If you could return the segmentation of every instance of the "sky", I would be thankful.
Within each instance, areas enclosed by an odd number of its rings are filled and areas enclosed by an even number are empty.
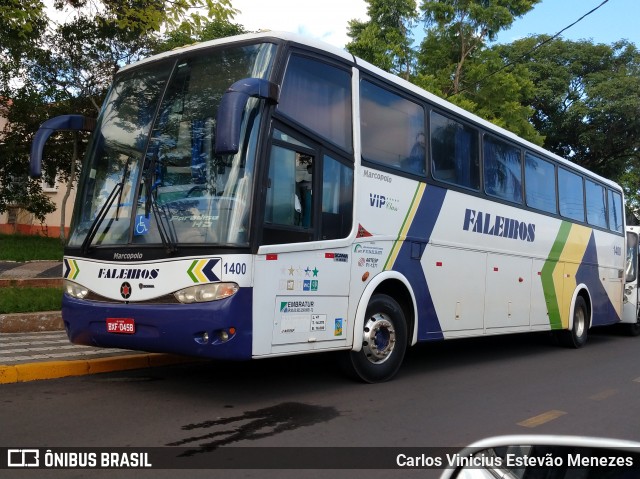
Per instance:
[[[350,40],[347,34],[347,23],[351,19],[367,20],[365,0],[323,0],[319,1],[301,0],[232,0],[233,6],[242,12],[235,17],[235,22],[252,31],[264,29],[269,30],[282,30],[301,34],[325,41],[341,48]],[[596,43],[610,44],[621,39],[626,39],[640,47],[640,29],[638,22],[640,18],[640,0],[609,0],[602,7],[563,33],[562,38],[570,40],[588,39]],[[580,18],[584,14],[601,4],[605,0],[543,0],[529,12],[515,21],[510,29],[499,34],[497,42],[508,43],[531,34],[546,34],[553,35]]]

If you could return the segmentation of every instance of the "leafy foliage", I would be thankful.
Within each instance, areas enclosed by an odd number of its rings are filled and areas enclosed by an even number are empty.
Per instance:
[[[169,32],[160,39],[158,39],[151,49],[153,54],[159,53],[197,42],[201,42],[241,34],[248,33],[246,29],[241,25],[227,21],[218,19],[214,19],[196,28],[186,24],[181,25],[177,28]]]
[[[634,45],[626,41],[621,41],[611,45],[596,44],[586,41],[575,42],[558,39],[552,40],[530,55],[526,55],[536,44],[549,39],[543,36],[527,38],[495,49],[508,61],[526,58],[526,66],[536,86],[528,100],[533,109],[532,124],[545,138],[544,147],[601,175],[622,182],[627,188],[628,196],[638,203],[638,183],[633,181],[640,169],[640,53]]]
[[[411,31],[418,17],[415,0],[369,0],[367,12],[371,20],[364,22],[353,20],[349,22],[348,34],[353,40],[346,46],[348,51],[387,71],[400,75],[408,79],[411,73],[415,59],[415,53],[411,47],[413,42]]]
[[[467,62],[472,61],[488,41],[493,41],[500,30],[509,27],[515,19],[530,11],[539,0],[441,0],[437,1],[423,0],[421,7],[427,29],[425,38],[421,45],[420,63],[423,73],[430,73],[439,78],[453,78],[453,80],[441,85],[442,91],[446,96],[459,93],[464,87],[464,69]],[[432,54],[436,52],[437,63],[432,60]]]
[[[0,8],[0,32],[7,41],[0,43],[0,110],[8,122],[0,134],[0,155],[4,160],[0,165],[0,213],[13,205],[24,208],[41,221],[56,208],[43,193],[40,181],[28,178],[29,150],[33,135],[43,121],[56,115],[74,113],[96,117],[113,76],[122,65],[135,61],[163,48],[164,42],[169,48],[194,41],[240,31],[242,27],[229,23],[235,12],[229,0],[137,0],[130,2],[115,0],[55,0],[55,7],[70,12],[67,23],[57,24],[46,18],[42,0],[6,0]],[[79,168],[86,146],[86,138],[76,134],[61,133],[49,140],[44,153],[43,166],[45,179],[51,182],[56,177],[69,185]],[[203,8],[207,12],[206,17],[199,13]],[[166,31],[167,41],[161,34]]]
[[[26,55],[45,29],[47,24],[44,12],[44,6],[41,0],[4,0],[0,6],[0,44],[0,92],[3,86],[7,85],[11,78],[13,73],[19,69],[21,59]]]

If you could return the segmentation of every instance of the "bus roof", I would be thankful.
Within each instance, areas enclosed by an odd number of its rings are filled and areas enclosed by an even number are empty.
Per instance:
[[[318,49],[324,51],[353,63],[355,57],[344,50],[331,45],[327,43],[297,34],[287,32],[271,31],[265,31],[258,33],[251,33],[222,38],[178,47],[172,50],[155,55],[125,66],[119,70],[124,71],[130,68],[136,67],[142,64],[155,61],[184,53],[207,48],[218,45],[223,45],[228,43],[247,42],[254,40],[268,40],[287,41]]]
[[[124,71],[148,63],[193,51],[204,49],[214,46],[240,42],[249,42],[253,40],[269,40],[290,42],[322,51],[357,65],[360,70],[374,74],[422,98],[486,129],[492,131],[524,146],[530,150],[554,159],[559,163],[575,170],[587,176],[598,180],[619,191],[622,189],[616,183],[524,139],[513,133],[451,103],[395,75],[389,73],[343,50],[325,42],[294,33],[278,31],[264,31],[259,33],[252,33],[217,39],[176,48],[170,51],[155,55],[125,66],[119,71]]]

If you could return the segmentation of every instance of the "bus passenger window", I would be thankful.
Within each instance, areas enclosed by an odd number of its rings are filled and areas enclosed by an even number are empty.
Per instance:
[[[292,55],[287,66],[287,70],[283,82],[278,111],[284,114],[325,138],[346,151],[352,151],[351,106],[351,77],[348,71],[324,63],[316,60],[296,55]]]
[[[484,177],[485,191],[489,194],[505,200],[518,203],[522,203],[522,162],[520,149],[514,147],[507,143],[487,135],[484,138]]]
[[[611,190],[608,190],[609,208],[609,229],[616,232],[621,233],[623,232],[623,219],[622,198],[620,194]]]
[[[422,175],[426,174],[426,150],[424,109],[420,105],[367,81],[361,81],[361,110],[360,115],[362,146],[362,155],[364,159],[385,166],[400,169],[415,174]]]
[[[432,111],[430,129],[430,154],[433,178],[438,180],[476,190],[479,190],[479,165],[478,134],[476,130],[467,126],[445,117]]]
[[[583,177],[562,168],[558,168],[558,175],[559,199],[560,210],[560,214],[565,217],[579,221],[585,221]]]
[[[553,213],[557,213],[556,199],[557,201],[555,174],[555,166],[551,163],[528,152],[525,157],[525,180],[526,202],[527,206],[543,211]]]
[[[586,200],[587,222],[592,225],[607,228],[606,201],[606,196],[604,187],[590,180],[586,180]]]

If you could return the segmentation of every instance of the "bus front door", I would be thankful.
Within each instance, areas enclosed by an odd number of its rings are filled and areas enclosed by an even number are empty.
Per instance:
[[[627,326],[634,335],[640,334],[640,327],[638,324],[639,303],[638,298],[638,261],[639,247],[638,249],[639,239],[640,227],[627,227],[627,239],[626,260],[625,275],[625,283],[624,301],[622,322]]]

